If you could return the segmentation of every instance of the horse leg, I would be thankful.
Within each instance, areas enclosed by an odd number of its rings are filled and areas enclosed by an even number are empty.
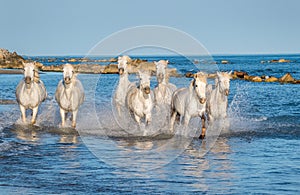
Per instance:
[[[26,111],[25,107],[20,104],[20,107],[22,118],[23,123],[26,123]]]
[[[134,114],[135,119],[139,126],[140,126],[140,117],[138,115]]]
[[[170,122],[170,130],[173,135],[174,132],[174,124],[176,119],[177,113],[173,108],[172,110]]]
[[[31,124],[35,124],[36,122],[36,118],[38,110],[38,106],[32,109],[32,112],[33,110],[32,117]]]
[[[206,123],[205,116],[203,115],[201,116],[202,126],[202,131],[200,137],[199,135],[199,139],[204,139],[205,137],[206,132],[205,121]]]
[[[176,116],[176,120],[174,120],[178,123],[176,124],[180,124],[180,117],[181,117],[179,113],[177,113]]]
[[[189,114],[185,113],[183,123],[186,128],[188,127],[191,116]]]
[[[78,110],[74,110],[76,111],[73,111],[72,116],[72,127],[75,128],[76,128],[76,121]]]
[[[151,117],[151,113],[147,114],[145,116],[146,123],[146,126],[150,125],[151,121],[152,121]]]
[[[65,125],[65,111],[61,108],[60,108],[61,122],[62,120],[61,125],[63,128]]]
[[[121,106],[118,104],[116,104],[116,108],[118,113],[118,116],[121,117]]]

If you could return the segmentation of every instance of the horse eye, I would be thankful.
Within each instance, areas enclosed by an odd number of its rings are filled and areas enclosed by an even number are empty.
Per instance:
[[[195,85],[195,87],[198,87],[198,85]]]

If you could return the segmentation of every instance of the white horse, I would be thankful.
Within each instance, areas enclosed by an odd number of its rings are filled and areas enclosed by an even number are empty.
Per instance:
[[[121,116],[121,111],[125,106],[125,102],[127,93],[130,87],[134,86],[134,84],[129,81],[128,77],[127,64],[129,56],[119,56],[118,59],[118,64],[119,78],[119,82],[114,95],[114,100],[115,106],[117,110],[119,116]]]
[[[140,120],[145,117],[145,122],[148,126],[151,122],[152,118],[153,99],[151,94],[150,85],[150,73],[148,72],[143,72],[139,71],[139,76],[140,82],[138,87],[135,86],[130,88],[127,94],[126,99],[126,103],[129,110],[134,116],[135,119],[139,126],[140,126]]]
[[[55,95],[55,98],[60,108],[60,113],[62,122],[61,124],[63,128],[65,125],[65,119],[66,115],[68,112],[72,112],[72,127],[75,128],[76,126],[76,119],[78,111],[79,106],[83,103],[85,94],[84,95],[84,90],[82,85],[80,81],[77,79],[75,73],[74,75],[74,70],[71,64],[65,64],[63,68],[63,80],[60,81],[57,87]]]
[[[165,104],[169,106],[171,105],[172,95],[176,89],[176,86],[168,82],[168,77],[167,70],[168,60],[162,60],[153,63],[156,65],[156,76],[158,84],[157,85],[154,89],[154,101],[156,105],[158,105]]]
[[[171,114],[170,129],[173,134],[174,132],[174,126],[175,120],[178,114],[183,116],[183,124],[187,129],[190,119],[193,117],[199,116],[202,120],[202,132],[200,138],[204,138],[205,132],[206,131],[205,124],[205,118],[206,96],[207,75],[201,72],[197,72],[199,73],[194,74],[194,78],[190,84],[189,88],[181,88],[177,90],[173,93],[172,99],[171,110]]]
[[[212,122],[216,119],[225,119],[227,115],[228,98],[230,86],[231,72],[227,73],[228,72],[217,72],[217,75],[215,81],[215,90],[214,88],[213,90],[211,85],[208,86],[208,97],[207,101],[206,110],[208,116],[208,120],[210,124]]]
[[[25,124],[26,122],[26,109],[32,109],[32,117],[31,124],[35,124],[36,122],[36,117],[40,103],[44,101],[45,100],[47,96],[47,92],[45,87],[43,83],[39,78],[38,72],[36,68],[35,67],[34,63],[23,63],[24,69],[24,79],[21,80],[18,85],[16,89],[16,97],[18,104],[19,104],[22,115],[22,120]]]

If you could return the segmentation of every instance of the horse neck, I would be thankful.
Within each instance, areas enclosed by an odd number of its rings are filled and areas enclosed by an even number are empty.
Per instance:
[[[128,77],[128,73],[126,72],[125,72],[121,75],[120,75],[119,79],[119,83],[128,83],[129,81]]]
[[[31,91],[33,87],[34,83],[32,80],[29,84],[24,83],[26,84],[24,85],[26,90],[27,91]]]
[[[159,85],[157,85],[159,89],[166,89],[167,85],[167,84],[164,80],[160,83],[157,84]]]
[[[196,100],[197,103],[199,98],[198,96],[193,86],[191,90],[190,88],[191,97]]]
[[[226,101],[227,99],[225,95],[220,92],[220,86],[218,83],[217,85],[214,91],[215,91],[215,92],[214,96],[215,100],[219,100]]]
[[[76,78],[73,77],[71,80],[70,84],[68,84],[64,83],[64,86],[65,90],[69,92],[70,91],[73,89],[76,81]]]

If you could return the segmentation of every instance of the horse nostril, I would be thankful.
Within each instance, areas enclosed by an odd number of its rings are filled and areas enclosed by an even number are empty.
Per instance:
[[[28,84],[31,82],[31,77],[27,76],[25,78],[25,83]]]
[[[118,71],[121,76],[124,72],[124,68],[119,68]]]
[[[71,77],[65,77],[64,79],[66,83],[69,83],[71,79],[69,78]]]
[[[228,96],[229,94],[229,90],[227,88],[225,91],[225,95]]]
[[[200,103],[203,104],[206,102],[206,98],[200,98]]]
[[[150,87],[145,87],[144,90],[146,94],[149,94],[150,92]]]

